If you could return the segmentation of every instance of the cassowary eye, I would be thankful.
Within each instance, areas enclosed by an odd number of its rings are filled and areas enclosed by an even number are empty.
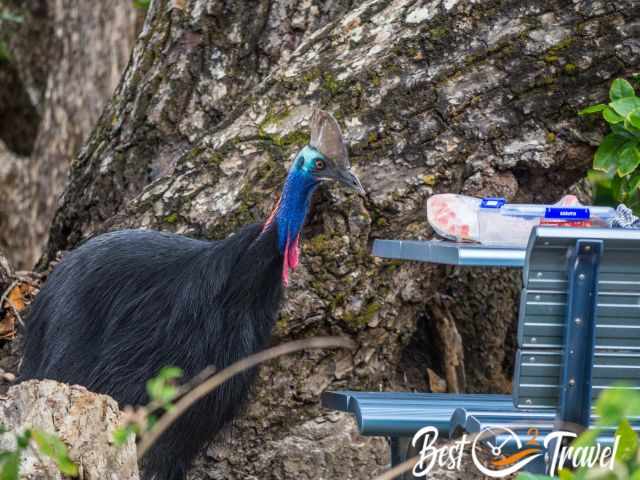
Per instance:
[[[316,159],[315,162],[315,169],[317,170],[321,170],[325,168],[325,162],[321,159]]]

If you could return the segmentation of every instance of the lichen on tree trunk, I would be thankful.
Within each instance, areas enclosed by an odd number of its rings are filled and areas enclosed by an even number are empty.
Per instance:
[[[344,440],[344,422],[328,426],[326,413],[318,407],[318,397],[325,388],[425,390],[428,386],[427,368],[449,381],[464,379],[468,391],[507,392],[512,368],[519,275],[518,271],[467,269],[385,261],[369,256],[373,238],[430,238],[433,234],[426,221],[425,199],[438,192],[504,196],[512,202],[550,202],[569,192],[584,194],[582,181],[602,129],[595,121],[577,118],[576,109],[603,100],[611,78],[635,73],[640,63],[638,2],[571,1],[373,0],[362,2],[271,0],[244,2],[154,0],[122,81],[84,148],[72,166],[70,182],[52,226],[46,261],[96,232],[123,227],[149,227],[209,238],[221,238],[247,222],[263,219],[271,209],[291,157],[308,139],[307,123],[313,104],[331,110],[343,125],[355,169],[368,192],[364,199],[327,187],[318,191],[304,235],[302,265],[294,275],[275,334],[277,340],[326,333],[352,336],[360,346],[354,354],[314,352],[274,362],[262,370],[252,404],[223,443],[213,447],[198,465],[212,476],[285,478],[293,459],[316,462],[315,474],[333,478],[366,478],[385,461],[381,442]],[[341,444],[338,467],[310,445],[332,435]],[[311,446],[288,459],[283,449],[298,442]],[[456,345],[439,345],[439,339],[451,339]],[[464,374],[456,372],[464,358]]]

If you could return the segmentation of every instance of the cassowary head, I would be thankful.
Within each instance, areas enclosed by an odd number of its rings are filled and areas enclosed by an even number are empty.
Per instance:
[[[366,193],[356,175],[352,173],[347,150],[339,125],[333,116],[327,112],[316,109],[312,115],[310,124],[311,132],[310,143],[301,150],[294,161],[291,169],[300,174],[315,182],[330,181],[335,181],[362,194]]]
[[[325,181],[335,181],[361,194],[366,193],[359,180],[351,171],[347,149],[338,124],[333,116],[323,110],[315,110],[310,121],[311,135],[310,143],[299,152],[293,162],[282,190],[282,194],[273,212],[265,224],[265,230],[275,223],[278,235],[278,248],[284,259],[282,275],[284,285],[288,283],[289,270],[295,268],[298,264],[300,233],[303,226],[313,192],[319,184]]]

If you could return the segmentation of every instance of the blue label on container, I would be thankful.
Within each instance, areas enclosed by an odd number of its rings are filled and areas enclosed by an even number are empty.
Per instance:
[[[504,198],[500,197],[485,197],[487,198],[483,198],[481,204],[481,208],[487,208],[498,209],[502,207],[506,202]]]
[[[590,219],[590,212],[589,208],[575,207],[547,207],[545,213],[545,219],[581,220]]]

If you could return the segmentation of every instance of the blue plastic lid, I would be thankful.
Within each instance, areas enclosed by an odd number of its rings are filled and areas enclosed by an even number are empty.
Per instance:
[[[501,197],[486,197],[482,199],[480,207],[483,208],[498,209],[502,207],[506,202],[505,198]]]
[[[585,220],[590,218],[590,209],[583,207],[546,207],[544,219],[580,220]]]

